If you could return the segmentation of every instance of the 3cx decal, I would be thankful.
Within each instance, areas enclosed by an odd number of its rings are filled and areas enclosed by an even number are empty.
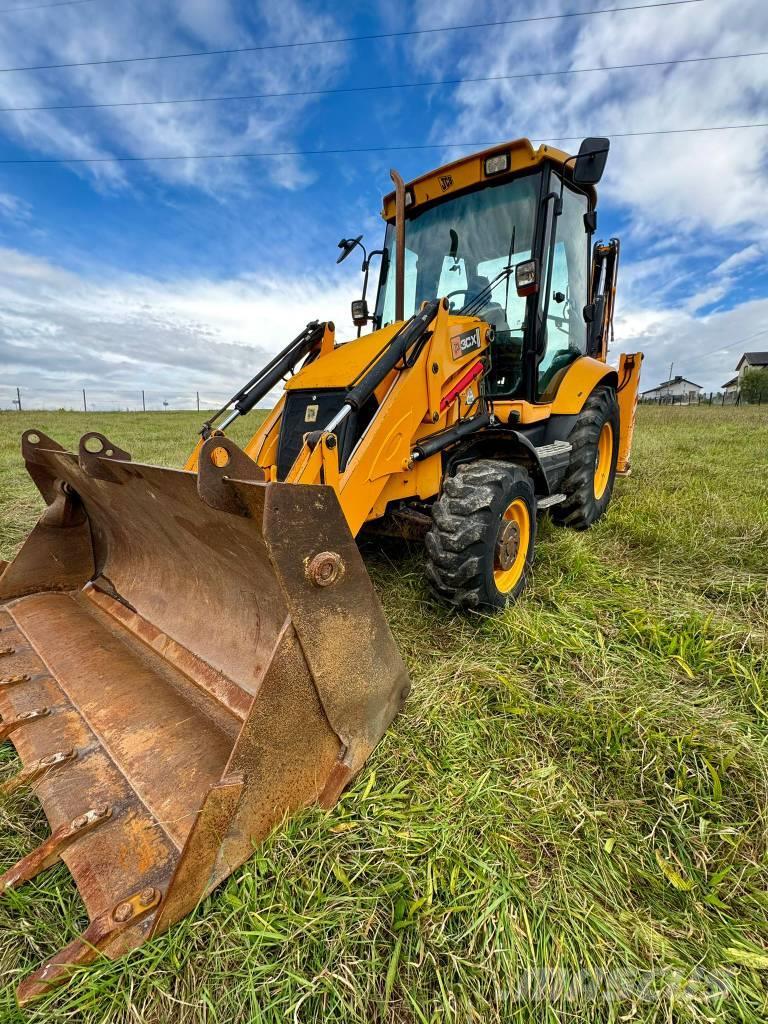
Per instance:
[[[480,349],[481,343],[480,328],[474,328],[474,329],[452,337],[451,340],[451,349],[453,358],[457,359],[464,355]]]

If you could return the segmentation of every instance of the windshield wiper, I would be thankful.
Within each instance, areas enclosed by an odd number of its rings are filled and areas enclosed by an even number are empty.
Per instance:
[[[506,279],[505,304],[505,312],[508,308],[509,292],[509,278],[514,268],[511,263],[515,247],[516,225],[513,225],[508,254],[508,263],[493,280],[471,299],[467,301],[459,312],[460,315],[475,315],[480,311],[491,294],[495,286],[503,280]]]

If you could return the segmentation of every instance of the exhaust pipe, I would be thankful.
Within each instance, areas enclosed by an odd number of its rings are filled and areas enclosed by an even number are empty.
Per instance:
[[[404,283],[405,261],[405,185],[403,179],[395,169],[390,169],[390,176],[395,186],[395,203],[396,213],[395,222],[396,234],[395,283],[396,287],[395,298],[395,319],[401,322],[404,318]]]

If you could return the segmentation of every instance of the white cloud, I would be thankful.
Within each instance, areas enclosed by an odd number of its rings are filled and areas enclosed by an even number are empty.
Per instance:
[[[647,389],[668,378],[670,364],[674,364],[674,374],[680,374],[700,385],[707,391],[717,391],[733,374],[742,352],[768,346],[768,299],[756,299],[741,304],[732,309],[718,311],[703,317],[697,317],[690,311],[683,309],[642,309],[620,306],[616,323],[617,344],[610,352],[611,358],[617,359],[619,352],[643,351],[645,355],[642,373],[642,390]]]
[[[0,216],[7,221],[14,222],[24,222],[29,221],[32,215],[32,206],[20,197],[3,191],[0,195]]]
[[[307,0],[283,0],[278,7],[267,0],[235,10],[230,0],[187,0],[182,4],[111,4],[100,10],[86,6],[56,9],[56,31],[42,31],[36,19],[0,19],[0,67],[28,64],[66,63],[145,54],[222,48],[340,34],[334,17],[320,12]],[[314,100],[310,96],[290,99],[66,111],[0,113],[5,131],[34,153],[54,157],[163,156],[295,148],[296,135]],[[63,69],[58,71],[0,74],[0,107],[73,103],[126,102],[187,97],[326,88],[343,68],[345,47],[337,45],[235,55]],[[188,161],[157,161],[143,166],[166,181],[190,184],[215,192],[243,185],[247,165],[237,161]],[[119,164],[104,163],[74,168],[107,188],[127,185],[127,176]],[[266,160],[263,175],[275,185],[294,188],[308,180],[305,172]]]
[[[179,402],[197,389],[224,398],[310,319],[332,317],[351,334],[347,309],[353,278],[303,276],[162,282],[138,275],[67,272],[55,264],[7,250],[0,253],[0,358],[3,381],[67,397],[84,385],[93,393],[135,395],[143,385]],[[733,301],[742,268],[764,259],[768,238],[768,130],[615,140],[601,192],[603,207],[621,211],[627,221],[619,286],[617,334],[622,350],[645,349],[644,386],[664,378],[670,367],[710,389],[724,383],[741,353],[738,344],[768,324],[768,300],[746,300],[730,309],[713,309],[714,304]],[[481,141],[548,132],[550,137],[765,120],[768,59],[750,59],[478,84],[421,94],[426,108],[436,110],[429,140]],[[392,74],[399,79],[477,76],[759,50],[758,39],[768,37],[768,5],[762,0],[713,0],[707,3],[458,33],[430,34],[380,47],[396,61]],[[307,0],[262,1],[256,14],[245,15],[227,0],[188,0],[182,5],[110,5],[108,16],[76,7],[56,11],[57,32],[42,32],[37,20],[0,21],[0,65],[106,58],[135,51],[191,49],[348,34]],[[314,100],[297,98],[249,103],[0,115],[17,141],[42,155],[162,154],[291,148]],[[268,53],[0,76],[0,105],[84,102],[329,87],[344,70],[346,47],[336,45]],[[215,192],[236,191],[245,183],[242,164],[183,161],[147,165],[156,176]],[[476,0],[421,0],[411,24],[422,27],[513,17],[507,3],[495,0],[479,13]],[[301,189],[315,172],[290,157],[259,165],[267,184]],[[118,164],[79,169],[104,189],[128,187],[128,178]],[[394,4],[379,5],[383,27],[401,28],[403,14]],[[25,216],[23,207],[0,195],[0,216]],[[578,0],[561,0],[559,10],[580,9]],[[0,404],[8,404],[9,388],[0,385]]]
[[[738,269],[761,258],[764,254],[763,249],[758,244],[752,244],[734,253],[719,264],[715,272],[719,274],[729,274]]]
[[[156,406],[165,399],[173,406],[190,407],[197,390],[208,405],[228,398],[312,319],[335,320],[339,340],[354,336],[348,306],[354,272],[329,277],[306,275],[293,279],[250,276],[222,281],[199,279],[167,283],[136,275],[82,276],[13,250],[0,250],[0,407],[10,407],[18,384],[27,407],[78,406],[84,386],[92,408],[138,407],[142,387]]]
[[[601,205],[626,218],[617,308],[616,351],[645,350],[644,387],[665,379],[670,367],[712,390],[729,378],[742,350],[737,343],[767,326],[768,300],[738,302],[738,270],[763,258],[768,240],[768,129],[614,139],[600,193]],[[768,58],[756,57],[651,68],[467,84],[457,87],[450,103],[436,108],[431,140],[490,141],[529,135],[535,142],[556,142],[558,137],[766,121]],[[419,36],[410,45],[411,59],[424,75],[449,66],[453,77],[474,77],[605,66],[761,50],[768,35],[768,4],[763,0],[717,0],[705,3],[501,27],[491,30]],[[479,12],[473,0],[421,0],[416,21],[421,26],[512,18],[508,5],[499,0]],[[585,5],[566,0],[551,10],[574,11]],[[562,148],[574,152],[578,141],[562,142]],[[719,302],[735,308],[712,309]]]
[[[765,121],[768,86],[768,58],[756,57],[748,59],[544,78],[465,84],[457,89],[448,111],[435,118],[431,138],[476,141],[530,136],[540,142],[554,141],[557,137]],[[451,65],[451,75],[470,77],[669,60],[685,57],[748,52],[762,48],[755,40],[768,38],[768,5],[762,0],[719,0],[715,2],[503,27],[465,34],[449,33],[419,37],[411,46],[412,57],[424,70]],[[656,237],[665,226],[682,236],[703,227],[709,231],[739,228],[753,239],[768,237],[768,189],[766,185],[768,130],[615,139],[601,191],[603,199],[627,210],[646,237]],[[466,0],[425,0],[419,6],[419,25],[478,21],[476,6]],[[499,3],[483,9],[483,20],[510,17],[508,5]],[[560,10],[580,8],[569,0]],[[565,149],[575,149],[576,141],[562,144]]]

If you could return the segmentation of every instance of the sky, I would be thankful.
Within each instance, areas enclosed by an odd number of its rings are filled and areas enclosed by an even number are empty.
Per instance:
[[[535,7],[521,0],[352,0],[344,4],[313,0],[99,0],[44,6],[45,0],[0,0],[0,107],[49,107],[320,90],[326,94],[213,102],[0,112],[0,408],[11,408],[19,386],[24,407],[78,407],[84,388],[89,409],[138,408],[144,398],[152,408],[210,406],[227,398],[311,319],[335,320],[339,338],[353,337],[348,303],[360,294],[359,260],[336,265],[338,239],[362,233],[369,248],[382,242],[381,197],[391,189],[389,168],[396,165],[406,180],[482,145],[524,136],[575,152],[582,136],[768,122],[768,56],[618,70],[352,92],[363,87],[524,74],[768,51],[768,4],[763,0],[720,0],[454,31],[434,29],[536,15],[553,15],[633,4],[631,0],[544,0]],[[599,198],[599,236],[623,239],[612,360],[622,351],[644,351],[643,389],[678,373],[712,391],[729,379],[743,350],[768,350],[768,128],[614,138]],[[342,42],[183,58],[99,64],[100,60],[326,40]],[[363,153],[196,160],[195,155],[371,148]],[[80,62],[89,66],[27,71],[1,69]],[[149,156],[184,159],[110,161],[106,158]]]

